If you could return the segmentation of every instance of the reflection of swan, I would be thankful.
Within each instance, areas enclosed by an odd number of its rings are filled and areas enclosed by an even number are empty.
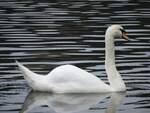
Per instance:
[[[126,93],[125,92],[123,93],[112,93],[111,96],[109,103],[105,112],[106,113],[115,113],[118,105],[120,104],[123,99],[123,97],[124,97]]]
[[[46,91],[58,93],[77,93],[102,92],[108,92],[121,91],[125,91],[126,89],[125,85],[119,73],[116,68],[115,63],[114,41],[114,38],[118,37],[122,37],[126,39],[127,41],[128,37],[127,38],[126,33],[123,28],[119,25],[111,25],[106,31],[105,39],[106,51],[105,65],[107,74],[108,75],[108,79],[110,83],[110,85],[105,84],[104,82],[97,77],[79,68],[72,65],[66,65],[60,66],[54,69],[46,76],[39,75],[34,73],[19,63],[17,62],[18,65],[29,85],[31,87],[35,90],[40,91]]]
[[[111,96],[109,104],[106,110],[106,113],[115,113],[116,109],[116,108],[120,103],[125,94],[126,93],[120,93],[104,94],[55,94],[45,93],[35,92],[31,92],[27,97],[25,100],[24,104],[20,113],[26,113],[32,109],[37,106],[47,105],[53,110],[58,113],[70,113],[77,112],[85,110],[87,110],[91,107],[92,107],[97,104],[98,104],[100,100],[104,99],[106,97]]]

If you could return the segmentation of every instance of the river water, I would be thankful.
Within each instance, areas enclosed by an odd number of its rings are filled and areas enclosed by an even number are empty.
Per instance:
[[[40,113],[71,113],[75,112],[80,113],[104,113],[102,112],[111,113],[150,113],[150,0],[71,0],[0,0],[0,113],[21,113],[25,112]],[[46,74],[55,67],[64,64],[72,64],[84,69],[101,78],[102,80],[107,81],[104,65],[104,34],[107,27],[112,24],[121,24],[127,31],[131,40],[127,42],[120,39],[116,41],[116,59],[117,67],[123,78],[127,86],[127,92],[124,94],[94,94],[62,95],[55,95],[37,92],[33,92],[29,93],[30,89],[16,65],[15,60],[22,62],[26,66],[35,72],[42,74]]]

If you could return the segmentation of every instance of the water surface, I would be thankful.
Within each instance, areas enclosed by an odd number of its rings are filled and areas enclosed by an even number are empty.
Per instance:
[[[129,37],[133,40],[126,42],[120,39],[116,41],[116,59],[117,67],[123,78],[127,86],[127,91],[121,103],[119,100],[119,106],[112,101],[115,97],[111,95],[107,95],[102,101],[98,94],[94,99],[93,96],[88,97],[80,95],[76,96],[68,96],[64,99],[72,97],[73,100],[79,100],[77,105],[83,109],[77,109],[73,103],[70,108],[74,108],[75,112],[89,112],[94,113],[105,112],[132,113],[150,113],[150,36],[150,1],[148,0],[100,0],[45,0],[41,1],[35,0],[0,0],[0,112],[5,113],[17,113],[23,109],[24,101],[30,90],[17,67],[16,68],[15,60],[19,61],[35,72],[42,74],[46,74],[55,67],[64,64],[72,64],[84,69],[101,78],[102,80],[107,81],[104,65],[104,34],[107,27],[112,24],[122,24],[129,34]],[[58,111],[45,103],[35,107],[30,112],[34,113],[37,112],[53,113]],[[46,98],[48,94],[35,94],[35,98],[37,95],[37,100],[41,98]],[[57,100],[60,96],[54,96],[50,95],[48,98]],[[82,99],[86,99],[87,103],[83,103],[86,107],[81,106]],[[88,100],[90,97],[96,101],[92,101],[94,105]],[[62,101],[61,105],[62,109],[66,104]],[[114,109],[110,109],[109,105],[114,106]],[[55,107],[60,108],[56,107],[61,103],[56,103]]]

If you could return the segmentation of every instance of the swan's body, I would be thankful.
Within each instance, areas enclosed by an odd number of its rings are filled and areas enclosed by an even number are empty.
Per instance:
[[[44,76],[36,74],[31,71],[21,64],[17,62],[18,65],[20,69],[23,73],[25,78],[27,81],[29,86],[32,87],[33,90],[42,91],[52,92],[57,93],[93,93],[116,92],[125,91],[126,89],[126,87],[119,73],[116,68],[115,63],[115,59],[114,42],[114,38],[124,36],[122,37],[127,38],[125,34],[123,34],[124,32],[122,27],[118,25],[112,25],[107,29],[105,37],[106,52],[104,53],[106,54],[105,59],[105,63],[106,71],[110,85],[108,85],[101,80],[97,77],[75,66],[71,65],[64,65],[57,67],[51,71],[48,75]]]

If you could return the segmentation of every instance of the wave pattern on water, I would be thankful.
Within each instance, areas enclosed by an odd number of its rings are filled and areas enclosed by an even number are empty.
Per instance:
[[[50,70],[59,65],[66,64],[72,64],[84,69],[100,77],[105,81],[107,81],[104,65],[104,34],[107,27],[111,24],[122,24],[127,30],[132,41],[126,42],[119,40],[116,43],[116,60],[118,69],[122,75],[128,87],[127,95],[123,104],[118,112],[142,112],[146,113],[150,107],[150,65],[150,22],[149,24],[150,16],[150,4],[149,0],[125,0],[121,1],[117,0],[76,0],[45,0],[41,1],[27,0],[0,0],[0,73],[0,111],[6,113],[19,111],[24,98],[27,92],[28,86],[20,73],[16,67],[15,60],[18,60],[29,67],[29,68],[38,73],[46,74]],[[100,108],[101,111],[104,108]]]

